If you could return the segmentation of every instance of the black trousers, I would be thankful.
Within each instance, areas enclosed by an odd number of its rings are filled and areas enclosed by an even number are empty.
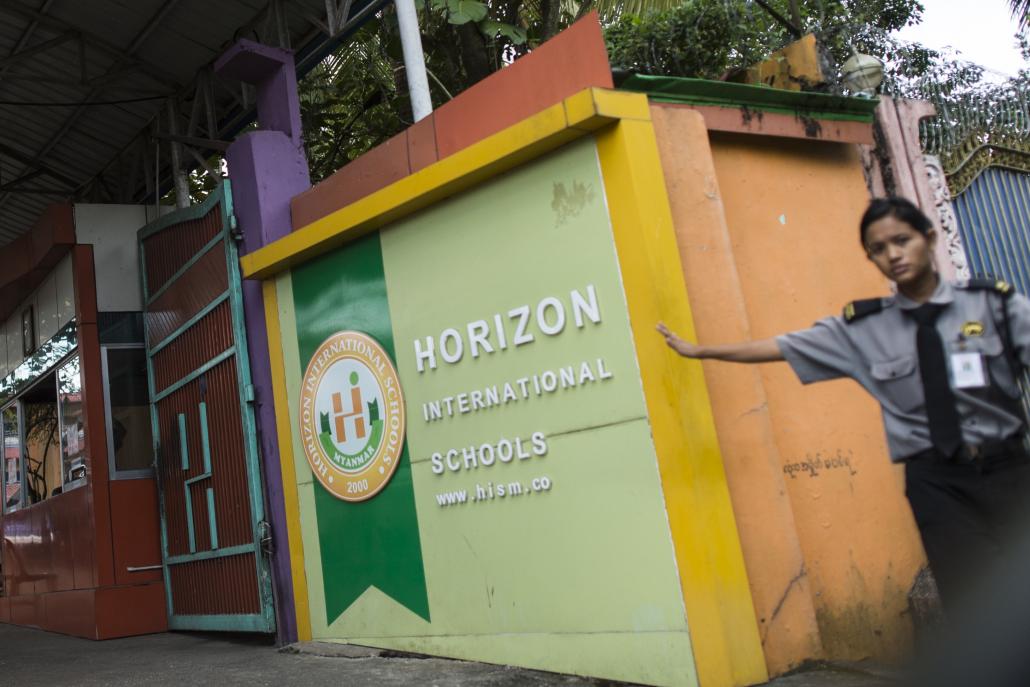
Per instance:
[[[945,610],[952,608],[958,599],[990,570],[1000,564],[1011,551],[1010,543],[1017,528],[1030,527],[1027,517],[1030,510],[1030,458],[1021,450],[987,459],[980,463],[949,461],[929,453],[906,461],[906,491]]]

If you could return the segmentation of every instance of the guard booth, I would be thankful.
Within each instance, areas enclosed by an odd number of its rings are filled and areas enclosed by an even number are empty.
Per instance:
[[[230,222],[232,201],[226,183],[201,204],[148,223],[154,210],[138,206],[61,204],[48,209],[29,233],[7,246],[0,258],[0,410],[3,443],[0,578],[0,620],[99,640],[175,629],[273,632],[275,628],[263,504],[246,346],[242,323],[238,263]]]
[[[0,409],[3,441],[0,576],[0,621],[98,639],[162,631],[167,629],[158,532],[157,493],[151,462],[151,430],[148,420],[146,366],[143,345],[142,310],[134,237],[136,229],[147,221],[147,210],[139,206],[58,204],[45,211],[31,231],[6,246],[0,256]]]

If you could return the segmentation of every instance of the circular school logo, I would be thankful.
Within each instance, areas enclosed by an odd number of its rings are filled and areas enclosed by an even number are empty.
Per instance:
[[[373,497],[386,486],[399,463],[405,430],[404,401],[397,373],[385,350],[371,337],[357,331],[342,331],[332,335],[321,344],[308,363],[302,383],[300,402],[300,426],[304,452],[316,478],[333,495],[345,501],[361,501]]]

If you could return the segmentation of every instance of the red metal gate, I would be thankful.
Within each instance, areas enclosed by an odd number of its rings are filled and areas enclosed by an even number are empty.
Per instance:
[[[146,306],[145,317],[152,417],[162,513],[162,540],[170,627],[174,629],[253,631],[270,632],[275,629],[269,570],[261,542],[266,529],[249,374],[236,247],[231,235],[231,196],[227,181],[200,205],[171,214],[139,231],[139,241]]]

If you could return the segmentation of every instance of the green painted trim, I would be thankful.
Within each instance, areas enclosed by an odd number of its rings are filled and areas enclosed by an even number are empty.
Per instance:
[[[689,78],[643,75],[633,75],[619,85],[619,89],[643,93],[651,100],[700,106],[707,105],[738,109],[747,109],[795,115],[801,114],[816,119],[848,121],[872,123],[875,109],[880,100],[831,95],[822,93],[792,91],[764,86]]]
[[[214,496],[214,491],[212,487],[208,487],[206,491],[208,512],[210,540],[212,550],[216,550],[219,548],[217,524]]]
[[[244,544],[213,550],[201,551],[194,554],[183,554],[169,557],[166,563],[170,566],[184,564],[199,561],[254,553],[256,549],[250,544]]]
[[[209,361],[186,376],[177,381],[157,394],[151,395],[151,403],[157,403],[186,384],[192,381],[225,360],[233,356],[236,352],[235,346],[230,348]]]
[[[179,413],[177,417],[180,445],[181,467],[186,472],[189,468],[189,462],[186,425],[186,417],[184,413]]]
[[[196,545],[191,493],[190,489],[194,484],[212,478],[210,447],[206,403],[202,401],[199,405],[199,411],[201,431],[201,441],[204,472],[185,481],[184,485],[190,553],[197,553]],[[211,535],[212,549],[217,549],[217,530],[214,509],[214,496],[212,487],[207,487],[206,494],[208,513],[209,527]],[[185,446],[185,415],[179,414],[181,440]]]
[[[258,431],[252,398],[251,386],[252,382],[243,304],[242,283],[237,245],[229,232],[225,230],[226,259],[228,283],[234,339],[234,347],[237,357],[237,378],[244,445],[244,452],[248,476],[249,495],[251,508],[254,558],[263,618],[269,631],[275,629],[275,611],[269,562],[261,546],[261,541],[265,518],[265,509],[259,448],[257,443]],[[224,228],[232,225],[234,207],[231,184],[226,180],[223,184],[224,200],[222,206]]]
[[[151,355],[156,354],[175,340],[182,334],[201,320],[229,297],[229,291],[227,290],[217,297],[195,315],[159,343],[148,350]]]
[[[274,625],[269,625],[267,618],[263,615],[253,614],[251,615],[185,615],[169,616],[168,621],[169,630],[225,631],[244,631],[266,633],[274,632]]]
[[[191,494],[190,489],[192,480],[184,483],[185,500],[189,547],[191,553],[196,553],[197,551]]]
[[[137,241],[141,242],[147,238],[169,227],[183,222],[202,218],[220,201],[223,195],[222,187],[228,182],[224,182],[211,191],[201,203],[169,213],[160,217],[137,231]],[[223,229],[228,225],[223,223]]]
[[[152,450],[155,457],[154,473],[157,490],[160,524],[160,536],[166,605],[169,621],[174,615],[174,607],[168,558],[169,546],[167,527],[166,506],[160,461],[161,453],[161,439],[159,416],[156,404],[152,399],[149,404],[152,430]],[[152,357],[150,351],[149,331],[144,319],[144,338],[148,391],[151,395],[156,387]],[[140,263],[143,294],[146,301],[146,274],[144,246],[137,232],[137,245]]]
[[[223,241],[225,233],[224,228],[206,244],[192,257],[182,266],[163,284],[153,294],[149,296],[146,302],[149,305],[161,297],[165,291],[169,288],[187,271],[192,267],[209,252]]]
[[[209,431],[206,402],[202,400],[199,404],[200,424],[201,429],[202,449],[203,465],[205,474],[210,475],[212,470],[211,463],[211,455],[209,437]]]
[[[140,273],[142,295],[144,305],[148,302],[149,295],[148,292],[148,284],[146,263],[145,248],[142,240],[139,236],[139,232],[137,232],[137,248]],[[145,337],[146,327],[144,320],[144,335]]]

